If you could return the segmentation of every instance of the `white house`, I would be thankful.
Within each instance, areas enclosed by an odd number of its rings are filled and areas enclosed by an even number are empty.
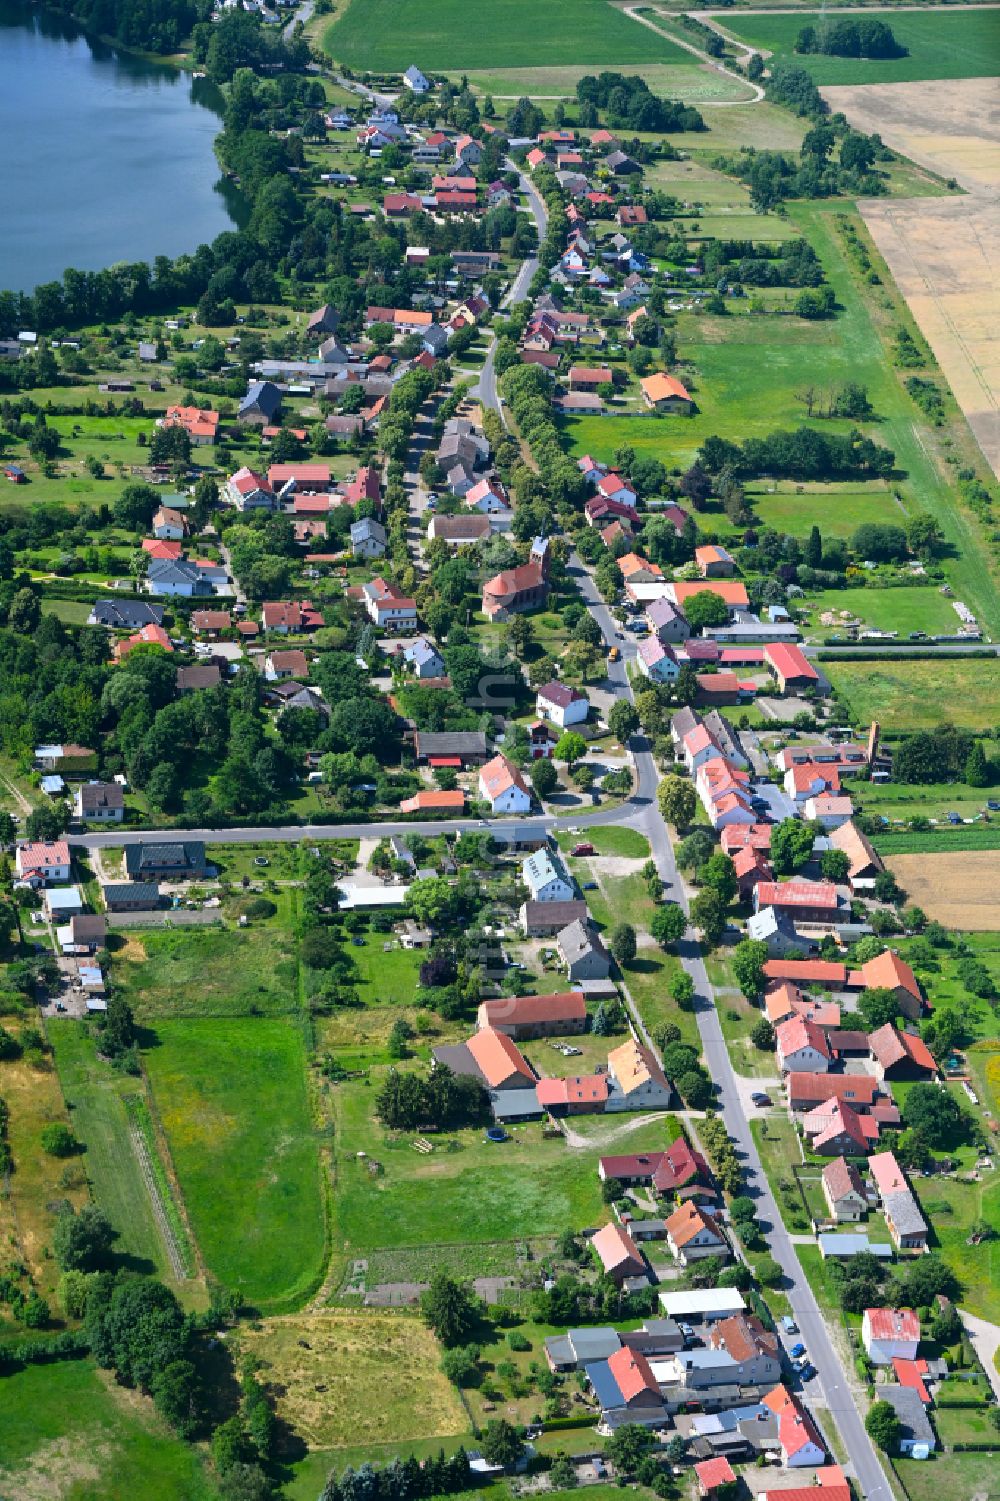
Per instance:
[[[530,811],[532,801],[530,792],[519,770],[502,754],[498,754],[481,768],[478,780],[478,796],[484,801],[488,802],[493,813],[521,813]]]
[[[878,1365],[891,1365],[894,1359],[916,1360],[920,1337],[920,1324],[918,1315],[911,1309],[897,1309],[881,1307],[865,1309],[862,1322],[862,1339],[867,1354],[872,1363]]]
[[[184,560],[173,561],[154,559],[148,565],[146,577],[146,588],[150,593],[162,596],[189,597],[203,597],[212,595],[215,591],[212,583],[194,563]]]
[[[831,1051],[824,1031],[814,1022],[802,1016],[795,1015],[782,1022],[777,1028],[775,1033],[777,1061],[781,1072],[827,1072],[831,1064]]]
[[[606,1110],[668,1109],[672,1102],[672,1089],[655,1055],[651,1049],[631,1039],[608,1053],[609,1093]]]
[[[673,682],[679,677],[680,667],[675,654],[670,646],[664,643],[655,635],[651,634],[640,641],[637,653],[637,660],[640,671],[648,678],[657,682]]]
[[[425,636],[420,636],[404,649],[404,659],[418,679],[439,678],[446,674],[446,665],[434,646]]]
[[[397,631],[415,629],[417,621],[416,601],[402,595],[395,586],[388,583],[382,577],[377,577],[362,587],[365,607],[370,619],[380,627]]]
[[[153,517],[151,529],[154,537],[159,540],[182,541],[185,535],[185,526],[183,518],[180,512],[170,507],[160,506]]]
[[[559,681],[553,680],[538,690],[536,698],[536,712],[540,717],[548,719],[563,730],[587,720],[590,704],[586,694]]]
[[[64,840],[50,842],[30,842],[19,844],[16,851],[15,866],[18,879],[35,885],[55,884],[69,882],[71,865],[68,843]]]
[[[682,1265],[710,1256],[727,1256],[729,1252],[728,1243],[713,1217],[692,1201],[687,1200],[666,1220],[667,1243],[674,1258]]]
[[[406,86],[417,95],[423,95],[431,89],[431,83],[416,65],[411,65],[403,75],[403,81]]]
[[[351,552],[353,556],[370,559],[383,556],[386,552],[387,538],[385,527],[373,518],[365,517],[351,524],[350,531]]]
[[[546,849],[542,849],[527,857],[522,864],[522,878],[529,891],[531,900],[538,902],[563,902],[572,900],[575,896],[574,886],[559,858]]]
[[[510,510],[509,500],[499,480],[495,478],[483,478],[469,489],[464,498],[466,507],[470,510],[489,515],[504,513]]]

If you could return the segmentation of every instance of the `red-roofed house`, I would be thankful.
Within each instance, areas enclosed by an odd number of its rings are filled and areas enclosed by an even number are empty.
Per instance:
[[[793,765],[785,772],[783,782],[785,793],[799,805],[806,803],[809,799],[830,794],[839,794],[841,787],[839,772],[836,767],[821,766],[815,763],[808,762]]]
[[[601,1263],[604,1272],[619,1284],[629,1279],[647,1276],[647,1267],[641,1252],[626,1230],[617,1224],[607,1224],[592,1237],[591,1244]]]
[[[870,1033],[868,1040],[875,1073],[878,1078],[914,1079],[937,1075],[937,1067],[932,1055],[924,1042],[917,1035],[898,1031],[890,1022]]]
[[[265,631],[280,634],[284,634],[313,631],[324,625],[324,618],[322,613],[314,608],[309,601],[296,601],[265,602],[262,607],[262,626]]]
[[[18,878],[33,885],[62,884],[70,880],[71,864],[68,842],[64,840],[48,842],[27,842],[18,845],[15,858],[15,867]]]
[[[861,1177],[856,1167],[841,1156],[825,1165],[821,1177],[823,1192],[832,1217],[839,1222],[855,1223],[863,1218],[867,1210],[867,1199]]]
[[[910,966],[891,950],[886,949],[882,954],[862,965],[859,974],[864,988],[886,988],[893,991],[900,1009],[909,1019],[918,1020],[924,1005],[919,984]]]
[[[689,1200],[680,1206],[666,1221],[667,1242],[673,1256],[681,1265],[686,1266],[693,1261],[709,1256],[728,1257],[729,1247],[725,1237],[715,1219],[702,1208]]]
[[[161,424],[164,427],[180,426],[187,432],[193,446],[205,446],[215,442],[220,418],[218,411],[190,406],[169,406]]]
[[[755,894],[755,910],[759,911],[768,906],[787,912],[799,921],[829,922],[835,918],[838,908],[837,887],[831,882],[795,879],[784,882],[762,882],[757,886]]]
[[[920,1358],[913,1360],[898,1357],[894,1357],[891,1362],[895,1376],[900,1385],[914,1390],[926,1406],[931,1404],[931,1397],[925,1382],[928,1372],[928,1364],[926,1359]]]
[[[716,1496],[720,1486],[735,1484],[737,1478],[728,1459],[720,1456],[698,1462],[694,1467],[694,1472],[697,1479],[700,1497],[710,1499]]]
[[[865,1309],[862,1321],[862,1339],[869,1358],[875,1365],[889,1365],[897,1358],[911,1361],[916,1358],[920,1340],[920,1323],[917,1314],[910,1308],[899,1309],[881,1307]]]
[[[830,1069],[831,1053],[825,1032],[814,1023],[796,1014],[779,1024],[775,1033],[777,1061],[782,1074],[798,1070],[824,1074]]]
[[[831,1095],[829,1099],[803,1114],[802,1123],[804,1135],[811,1138],[810,1146],[813,1152],[820,1155],[838,1155],[859,1156],[867,1153],[881,1133],[878,1123],[871,1114],[863,1114],[845,1102]],[[832,1081],[827,1077],[823,1082],[829,1085]]]
[[[788,643],[765,643],[764,648],[764,658],[777,680],[782,693],[815,686],[819,680],[818,673],[809,662],[799,646]]]
[[[438,791],[427,789],[419,792],[400,803],[400,811],[406,813],[416,812],[425,813],[460,813],[464,810],[466,794],[462,789],[446,791]]]
[[[531,806],[531,794],[521,774],[505,756],[498,754],[480,769],[478,787],[479,798],[489,802],[492,813],[520,813],[529,811]]]
[[[536,1083],[536,1076],[514,1042],[507,1036],[488,1028],[477,1032],[467,1041],[466,1046],[489,1088],[494,1090],[533,1087]]]
[[[541,996],[534,995],[486,1000],[481,1003],[477,1015],[478,1028],[490,1027],[518,1040],[580,1033],[586,1029],[587,1015],[584,994],[580,989]]]
[[[783,1463],[788,1467],[821,1466],[826,1458],[825,1448],[811,1418],[794,1395],[782,1385],[778,1385],[762,1399],[778,1418],[779,1442]]]
[[[773,959],[766,962],[764,966],[765,979],[781,982],[786,981],[798,984],[838,990],[844,989],[848,983],[848,970],[845,964],[834,961]]]
[[[603,1111],[607,1103],[609,1090],[607,1076],[603,1074],[560,1078],[543,1078],[539,1080],[536,1091],[539,1105],[555,1117]]]
[[[783,1486],[765,1491],[756,1491],[756,1501],[853,1501],[853,1492],[839,1465],[830,1465],[816,1470],[815,1484],[789,1487]]]
[[[750,848],[765,854],[770,851],[771,839],[771,826],[767,824],[755,824],[748,825],[736,825],[725,828],[722,832],[720,841],[722,850],[733,858],[740,849]]]
[[[483,585],[482,604],[483,612],[493,621],[504,621],[514,614],[544,606],[548,597],[549,585],[541,563],[530,562],[496,574]]]
[[[869,1112],[879,1092],[878,1082],[865,1074],[831,1075],[819,1075],[808,1072],[796,1071],[789,1074],[786,1082],[791,1110],[810,1110],[833,1097],[844,1101],[858,1111]]]

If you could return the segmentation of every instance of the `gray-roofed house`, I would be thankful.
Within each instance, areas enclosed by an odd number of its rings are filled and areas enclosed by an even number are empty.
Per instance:
[[[195,564],[182,560],[174,561],[154,558],[150,561],[146,575],[146,588],[150,593],[165,596],[188,597],[199,597],[212,596],[215,591],[213,585]]]
[[[587,920],[588,911],[586,902],[581,899],[548,901],[527,900],[520,906],[519,919],[522,931],[526,937],[551,936],[573,923]]]
[[[445,663],[433,644],[427,637],[421,636],[404,648],[404,658],[412,672],[420,679],[433,679],[443,677],[446,671]]]
[[[142,600],[99,600],[94,603],[87,621],[88,625],[105,627],[109,629],[135,631],[146,625],[162,625],[164,610],[162,606],[147,603]]]
[[[575,981],[608,978],[611,966],[610,957],[597,930],[588,922],[576,920],[556,934],[556,947],[566,968],[568,979]]]
[[[178,668],[176,674],[177,691],[181,694],[219,686],[221,682],[221,669],[217,663],[198,663],[192,665]]]
[[[325,336],[336,332],[340,322],[340,314],[331,304],[324,304],[310,314],[306,327],[306,333],[310,336]]]
[[[71,917],[69,926],[72,946],[76,948],[83,948],[93,952],[105,945],[107,924],[104,914],[78,913]]]
[[[351,552],[353,556],[371,559],[380,557],[385,554],[387,543],[387,534],[384,526],[374,518],[365,517],[352,523],[350,529]]]
[[[407,87],[416,94],[421,95],[429,91],[431,87],[430,82],[418,67],[411,65],[403,75],[403,80]]]
[[[206,861],[204,842],[191,840],[139,842],[125,846],[125,871],[130,880],[142,882],[157,879],[202,879],[215,874],[215,867]]]
[[[551,1369],[557,1373],[583,1369],[587,1363],[606,1359],[621,1347],[622,1339],[612,1327],[596,1327],[583,1329],[569,1329],[565,1335],[549,1337],[544,1342],[546,1358]]]
[[[421,761],[433,761],[439,758],[457,758],[463,762],[479,762],[488,760],[488,753],[485,733],[480,731],[423,732],[418,731],[415,738],[416,758]]]
[[[877,1399],[888,1401],[895,1411],[900,1423],[899,1450],[902,1455],[924,1456],[937,1449],[937,1437],[924,1404],[917,1391],[911,1387],[894,1384],[881,1384],[876,1387]]]
[[[154,910],[161,905],[159,886],[155,882],[130,881],[121,883],[112,883],[103,887],[103,895],[108,913],[123,913]]]
[[[238,420],[242,425],[264,427],[272,425],[281,405],[281,391],[274,382],[263,380],[249,383],[246,395],[242,398],[238,410]]]
[[[448,330],[441,324],[433,323],[421,331],[422,351],[431,355],[436,358],[444,354],[447,350],[449,339]]]
[[[682,611],[665,597],[651,601],[646,607],[645,615],[650,627],[662,644],[678,644],[687,640],[691,634],[691,628]]]
[[[574,886],[560,857],[546,848],[528,856],[522,863],[522,878],[530,893],[531,899],[536,902],[566,902],[574,897]]]
[[[74,812],[77,817],[87,822],[119,823],[123,821],[125,808],[123,788],[117,783],[87,782],[80,785],[76,793]]]

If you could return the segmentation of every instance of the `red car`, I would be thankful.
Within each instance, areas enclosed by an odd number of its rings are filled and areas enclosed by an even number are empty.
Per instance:
[[[588,856],[594,854],[594,847],[592,843],[585,842],[575,846],[572,852],[574,856]]]

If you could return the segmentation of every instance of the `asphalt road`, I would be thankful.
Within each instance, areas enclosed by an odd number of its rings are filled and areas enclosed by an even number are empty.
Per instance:
[[[713,992],[700,950],[690,938],[681,945],[681,962],[695,983],[696,1015],[707,1071],[718,1088],[722,1117],[741,1157],[750,1194],[755,1198],[759,1222],[771,1252],[785,1273],[784,1289],[804,1343],[817,1372],[810,1389],[819,1387],[849,1455],[864,1501],[891,1501],[892,1494],[879,1457],[866,1432],[836,1350],[827,1334],[824,1318],[800,1266],[796,1251],[784,1227],[753,1140],[722,1032]],[[679,877],[671,838],[656,801],[657,772],[646,740],[636,735],[633,747],[642,812],[632,822],[646,834],[668,899],[688,910],[688,901]],[[576,554],[568,561],[584,600],[602,630],[607,646],[616,643],[617,624]],[[624,660],[608,664],[608,677],[630,689]]]
[[[494,336],[482,367],[476,393],[484,406],[491,408],[502,414],[496,383],[494,361],[496,340]],[[531,282],[538,268],[537,257],[531,256],[522,262],[510,287],[504,297],[502,306],[509,306],[525,299]],[[520,178],[520,186],[528,201],[530,211],[534,219],[540,242],[545,235],[547,224],[547,211],[543,201],[528,178],[522,174]]]

